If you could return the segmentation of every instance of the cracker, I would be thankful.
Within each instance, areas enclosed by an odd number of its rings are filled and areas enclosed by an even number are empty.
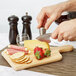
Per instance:
[[[22,64],[28,61],[29,61],[30,57],[28,57],[30,56],[26,57],[26,59],[20,62],[13,61],[16,63],[21,64]]]
[[[22,60],[21,64],[28,62],[26,61],[29,61],[30,57],[28,55],[27,57],[23,62]]]
[[[14,61],[19,63],[27,59],[26,55],[24,58],[17,60]]]
[[[33,60],[31,57],[30,60],[26,62],[26,64],[30,64]]]
[[[19,60],[23,58],[24,58],[25,54],[24,52],[18,52],[14,54],[9,57],[14,61],[15,60]]]

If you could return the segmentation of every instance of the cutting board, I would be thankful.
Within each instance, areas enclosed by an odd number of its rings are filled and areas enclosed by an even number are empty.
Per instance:
[[[20,70],[33,67],[45,64],[54,62],[59,61],[62,59],[62,55],[60,53],[64,52],[68,52],[73,50],[73,47],[70,45],[64,45],[66,46],[56,47],[50,47],[51,49],[51,56],[43,59],[41,60],[37,60],[34,55],[32,51],[30,55],[29,55],[33,60],[33,62],[29,64],[19,64],[12,62],[8,54],[6,54],[5,50],[1,53],[2,55],[5,59],[11,66],[14,70]]]

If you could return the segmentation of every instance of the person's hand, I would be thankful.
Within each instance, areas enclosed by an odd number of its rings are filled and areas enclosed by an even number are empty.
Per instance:
[[[42,8],[42,9],[38,16],[37,15],[38,28],[42,27],[43,26],[46,28],[44,29],[48,29],[52,22],[59,18],[60,17],[62,12],[65,11],[66,7],[67,9],[66,4],[68,2],[63,2],[65,3],[56,4],[58,5],[49,6]]]
[[[71,41],[75,39],[76,37],[76,19],[72,19],[74,20],[65,21],[60,24],[52,34],[52,36],[50,36],[54,39],[57,39],[58,37],[58,41],[66,40],[64,41],[70,40]]]

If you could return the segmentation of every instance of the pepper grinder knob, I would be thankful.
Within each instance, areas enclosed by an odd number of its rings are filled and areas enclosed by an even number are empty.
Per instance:
[[[31,27],[30,28],[32,17],[28,15],[28,12],[25,13],[27,14],[21,17],[23,18],[21,18],[23,22],[22,21],[23,27],[22,34],[27,34],[31,40],[32,38]]]
[[[16,23],[18,22],[19,18],[17,16],[13,15],[9,17],[8,16],[8,20],[11,24],[11,22]]]

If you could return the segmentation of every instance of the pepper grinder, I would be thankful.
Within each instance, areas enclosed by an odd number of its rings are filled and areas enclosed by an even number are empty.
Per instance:
[[[19,19],[17,16],[13,15],[9,17],[8,16],[9,26],[10,24],[9,36],[9,40],[10,44],[17,44],[16,42],[16,38],[18,34],[17,24],[19,23],[17,23]]]
[[[25,35],[27,34],[29,37],[29,39],[32,39],[31,29],[30,26],[32,18],[32,17],[28,15],[28,13],[27,11],[25,16],[21,16],[23,17],[21,18],[23,22],[23,27],[22,34],[26,34]]]

